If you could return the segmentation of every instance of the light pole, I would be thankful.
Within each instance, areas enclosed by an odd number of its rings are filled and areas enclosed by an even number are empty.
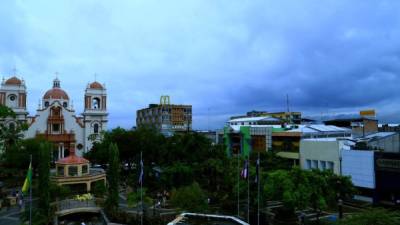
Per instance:
[[[339,219],[342,219],[343,217],[343,200],[340,198],[339,197],[338,203],[339,217]]]

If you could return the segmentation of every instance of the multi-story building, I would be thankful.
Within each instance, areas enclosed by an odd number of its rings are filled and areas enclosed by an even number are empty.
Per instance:
[[[301,140],[300,145],[300,167],[303,169],[309,169],[332,170],[336,174],[341,174],[341,151],[345,149],[349,150],[355,145],[354,141],[348,138],[312,138]]]
[[[27,89],[24,81],[13,77],[7,80],[3,80],[0,90],[0,104],[7,106],[13,110],[16,114],[16,118],[6,118],[0,122],[9,127],[15,127],[19,123],[25,123],[30,127],[24,133],[24,138],[30,138],[41,137],[53,143],[55,147],[54,159],[64,158],[73,150],[79,156],[92,149],[93,142],[99,141],[101,137],[100,132],[107,129],[107,117],[108,115],[106,106],[107,98],[106,89],[99,82],[94,82],[87,85],[84,98],[85,100],[84,111],[81,116],[77,116],[67,93],[62,89],[58,77],[53,82],[53,87],[45,93],[34,116],[28,116],[27,106]]]
[[[352,130],[352,133],[353,137],[360,137],[364,136],[378,132],[378,122],[375,118],[359,116],[360,117],[348,118],[342,118],[329,120],[324,122],[326,126],[327,125],[333,125],[335,126],[348,128]]]
[[[400,133],[400,124],[379,124],[378,127],[379,132],[395,132]]]
[[[283,123],[294,124],[300,124],[302,120],[301,113],[302,112],[276,112],[256,111],[251,111],[246,113],[246,115],[235,116],[231,117],[231,120],[238,119],[248,118],[261,117],[269,117],[273,118],[278,119]]]
[[[252,151],[261,152],[272,151],[276,152],[278,156],[292,161],[294,165],[298,165],[300,157],[299,150],[301,139],[335,137],[351,137],[351,130],[334,126],[320,125],[292,125],[282,124],[281,119],[276,118],[269,116],[261,116],[259,117],[253,117],[235,118],[228,121],[224,131],[224,137],[227,154],[238,154],[247,155]]]
[[[192,105],[180,105],[170,104],[169,96],[161,96],[160,104],[150,104],[148,108],[137,110],[136,121],[137,127],[147,126],[151,126],[157,128],[162,133],[167,136],[171,135],[175,132],[183,132],[192,130]]]

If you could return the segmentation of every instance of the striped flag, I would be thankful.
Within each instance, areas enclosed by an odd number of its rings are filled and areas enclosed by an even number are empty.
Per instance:
[[[259,181],[259,171],[260,159],[258,158],[256,162],[256,174],[255,183],[258,183]]]
[[[138,180],[139,184],[142,184],[143,180],[144,171],[143,160],[141,159],[140,163],[141,171],[139,177],[139,182]]]
[[[31,162],[30,162],[26,177],[26,178],[23,185],[22,190],[23,193],[26,194],[27,194],[31,185],[32,181],[32,167]]]
[[[248,162],[246,159],[243,169],[241,171],[241,176],[243,179],[247,179],[248,177]]]

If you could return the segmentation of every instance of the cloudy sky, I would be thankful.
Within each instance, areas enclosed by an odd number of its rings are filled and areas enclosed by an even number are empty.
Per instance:
[[[109,97],[109,127],[121,126],[128,128],[134,126],[136,110],[158,102],[160,95],[170,95],[173,103],[193,104],[193,124],[196,129],[220,128],[230,115],[241,114],[251,110],[280,111],[286,109],[286,94],[290,95],[290,110],[302,111],[305,115],[314,115],[356,112],[361,109],[375,108],[382,122],[400,122],[400,13],[400,1],[338,0],[328,1],[206,0],[159,0],[93,1],[71,0],[67,1],[5,0],[0,3],[0,76],[11,77],[15,66],[19,77],[25,78],[29,93],[29,112],[34,114],[40,98],[51,85],[57,71],[65,89],[73,100],[77,113],[82,111],[84,90],[88,82],[93,81],[95,72],[99,82],[106,84]]]

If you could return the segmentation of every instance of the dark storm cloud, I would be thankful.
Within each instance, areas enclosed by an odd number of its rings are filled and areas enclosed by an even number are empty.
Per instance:
[[[180,1],[176,0],[164,1],[147,0],[143,1],[121,1],[117,4],[106,1],[67,1],[63,2],[43,1],[11,1],[0,5],[0,73],[8,77],[15,64],[27,83],[29,91],[29,110],[33,114],[38,100],[50,86],[55,72],[59,72],[63,87],[74,101],[77,111],[82,112],[83,92],[87,82],[94,80],[94,73],[98,73],[98,80],[106,84],[109,96],[110,126],[130,127],[134,125],[136,110],[159,101],[160,95],[170,94],[173,103],[193,104],[194,128],[219,128],[229,116],[252,110],[280,111],[286,109],[286,93],[290,98],[290,107],[310,115],[328,111],[356,111],[363,108],[376,108],[381,118],[387,121],[399,121],[400,95],[398,91],[400,64],[400,18],[398,14],[399,2],[395,1],[298,1],[267,1],[263,0],[241,1],[224,0],[218,1]]]

